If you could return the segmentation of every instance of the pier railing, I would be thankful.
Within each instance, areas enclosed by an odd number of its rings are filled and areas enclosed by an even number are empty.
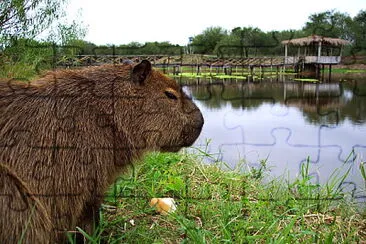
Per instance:
[[[339,56],[290,56],[283,58],[284,60],[284,64],[295,64],[301,62],[308,64],[339,64],[341,61],[341,57]]]

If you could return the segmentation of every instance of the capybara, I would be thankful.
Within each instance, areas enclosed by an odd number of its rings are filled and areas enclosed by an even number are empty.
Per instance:
[[[0,243],[55,243],[64,242],[66,231],[75,231],[78,226],[88,232],[92,231],[105,192],[123,171],[125,167],[149,151],[177,151],[181,148],[192,145],[199,135],[204,122],[201,112],[182,90],[176,82],[154,69],[149,61],[145,60],[137,64],[105,65],[72,70],[61,70],[51,71],[40,78],[27,83],[13,81],[1,82],[0,91]]]

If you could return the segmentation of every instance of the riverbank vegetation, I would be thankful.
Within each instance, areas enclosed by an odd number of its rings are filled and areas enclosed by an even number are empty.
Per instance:
[[[261,167],[253,168],[243,163],[232,169],[223,163],[213,164],[205,164],[202,160],[204,153],[194,155],[185,153],[178,154],[152,153],[147,156],[142,163],[137,165],[126,174],[110,189],[101,213],[102,225],[91,237],[84,233],[86,239],[92,243],[137,243],[216,243],[225,242],[238,243],[257,242],[261,243],[273,242],[290,243],[294,242],[315,243],[330,243],[335,242],[358,243],[366,239],[365,203],[359,204],[346,192],[342,192],[339,186],[347,176],[334,174],[327,184],[321,185],[314,183],[309,172],[309,164],[303,164],[299,176],[291,181],[286,176],[271,179],[265,161],[261,161]],[[159,215],[149,203],[152,197],[170,197],[175,199],[177,210],[169,215]],[[365,165],[360,163],[360,170],[365,171]]]

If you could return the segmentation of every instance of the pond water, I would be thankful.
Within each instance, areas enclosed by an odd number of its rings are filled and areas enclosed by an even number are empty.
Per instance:
[[[365,198],[365,183],[360,172],[359,168],[366,160],[366,77],[334,76],[330,82],[312,83],[295,81],[287,77],[280,77],[254,82],[240,80],[180,79],[185,91],[192,97],[203,113],[205,123],[202,133],[194,146],[206,151],[213,157],[207,157],[207,162],[223,161],[233,168],[239,163],[245,161],[248,166],[259,168],[261,161],[265,160],[270,173],[274,177],[283,176],[287,179],[292,179],[300,173],[301,165],[308,162],[313,182],[321,184],[327,182],[332,174],[344,175],[350,169],[349,174],[341,188],[352,192],[357,198]]]

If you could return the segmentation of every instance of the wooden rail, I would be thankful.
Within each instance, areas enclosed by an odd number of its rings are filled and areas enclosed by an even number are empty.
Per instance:
[[[244,66],[263,67],[276,66],[291,65],[294,63],[285,62],[284,57],[259,57],[237,58],[225,58],[211,57],[199,56],[194,60],[189,60],[182,56],[147,55],[137,55],[133,56],[119,55],[78,55],[76,56],[59,56],[56,60],[56,66],[60,67],[61,66],[67,67],[72,66],[91,66],[100,65],[108,63],[123,63],[128,61],[137,62],[141,60],[146,59],[158,66],[167,65],[171,65],[190,66],[194,65],[205,66]]]

